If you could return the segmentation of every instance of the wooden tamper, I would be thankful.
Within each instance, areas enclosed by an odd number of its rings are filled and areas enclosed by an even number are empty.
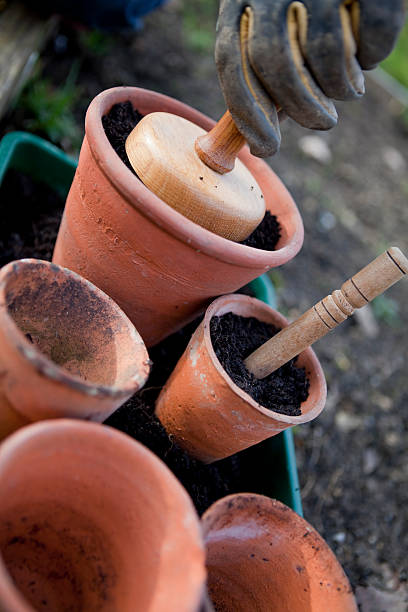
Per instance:
[[[336,290],[319,302],[305,313],[298,319],[283,329],[251,354],[244,362],[246,367],[255,377],[262,379],[279,368],[349,317],[356,308],[361,308],[402,278],[408,271],[408,260],[397,247],[391,247],[343,284],[340,290]]]
[[[241,241],[248,237],[265,216],[265,204],[260,187],[242,162],[236,158],[245,141],[235,125],[228,110],[209,133],[185,119],[168,113],[158,112],[146,115],[137,125],[129,135],[126,142],[126,151],[131,165],[143,183],[166,203],[191,220],[214,233],[234,241]]]
[[[131,165],[143,183],[154,193],[174,209],[199,225],[227,239],[241,241],[247,238],[263,219],[265,212],[265,204],[260,187],[241,161],[236,158],[245,141],[235,124],[228,110],[209,133],[185,119],[168,113],[152,113],[144,117],[129,135],[126,142],[126,151]],[[248,67],[247,45],[250,23],[250,15],[246,10],[242,16],[240,33],[243,63]]]
[[[144,184],[171,207],[199,225],[230,240],[241,241],[247,238],[262,220],[265,213],[265,205],[261,191],[256,181],[236,156],[245,143],[245,139],[238,130],[228,110],[212,130],[208,133],[183,118],[165,113],[152,113],[143,118],[127,138],[126,151],[131,165]],[[304,68],[305,61],[301,51],[307,29],[307,11],[301,3],[293,2],[293,9],[288,14],[288,30],[292,46],[296,50],[294,60],[302,81],[306,82],[307,89],[314,95],[313,85],[307,83],[308,77]],[[241,16],[240,27],[240,44],[243,75],[249,89],[257,99],[256,87],[251,80],[252,68],[249,60],[248,43],[253,17],[251,7],[246,7]],[[345,7],[339,7],[344,37],[347,72],[357,81],[361,71],[355,58],[356,46],[353,36],[351,19]]]

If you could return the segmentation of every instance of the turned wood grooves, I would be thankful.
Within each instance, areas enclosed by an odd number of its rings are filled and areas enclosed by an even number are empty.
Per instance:
[[[391,247],[343,284],[340,290],[335,290],[311,308],[298,319],[285,328],[251,354],[245,361],[246,368],[257,378],[263,378],[279,368],[352,315],[355,309],[364,306],[399,280],[408,273],[408,260],[397,247]]]

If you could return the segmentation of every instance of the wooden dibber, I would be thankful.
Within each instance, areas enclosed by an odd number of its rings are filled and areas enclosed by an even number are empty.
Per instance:
[[[284,328],[250,355],[244,362],[248,370],[256,377],[262,379],[279,368],[349,317],[356,308],[361,308],[402,278],[408,271],[408,260],[397,247],[391,247],[343,284],[340,290],[336,290],[319,302],[287,327]]]
[[[126,142],[126,150],[130,163],[140,179],[149,189],[169,205],[189,219],[212,232],[230,240],[241,241],[248,237],[261,221],[265,213],[265,204],[261,190],[256,181],[241,161],[235,159],[245,142],[227,111],[209,133],[184,118],[164,112],[150,113],[141,120],[129,135]]]

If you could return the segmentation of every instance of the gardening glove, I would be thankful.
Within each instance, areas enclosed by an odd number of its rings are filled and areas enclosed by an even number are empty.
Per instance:
[[[304,127],[323,130],[333,127],[337,122],[337,113],[332,99],[345,100],[361,96],[364,92],[364,78],[361,69],[372,69],[390,53],[403,22],[403,0],[305,0],[301,2],[290,0],[221,0],[217,29],[215,58],[221,85],[228,108],[238,129],[246,139],[253,154],[260,157],[272,155],[279,149],[280,141],[279,118],[286,114]]]

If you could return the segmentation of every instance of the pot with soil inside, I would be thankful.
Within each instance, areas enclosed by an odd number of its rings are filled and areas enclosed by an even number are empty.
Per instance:
[[[204,588],[205,576],[205,554],[198,517],[187,493],[163,463],[142,445],[110,427],[75,420],[59,419],[29,425],[11,436],[0,446],[0,609],[9,612],[31,612],[35,609],[62,612],[70,610],[165,612],[172,610],[183,612],[197,612]]]
[[[210,598],[216,610],[224,612],[247,612],[254,609],[260,612],[282,611],[299,612],[357,612],[357,608],[348,579],[332,551],[311,525],[282,503],[264,496],[243,493],[222,498],[209,508],[202,517],[202,523],[207,552],[208,589]]]
[[[91,103],[86,116],[86,134],[81,151],[79,165],[69,194],[54,254],[54,261],[76,271],[106,292],[120,305],[139,330],[147,345],[153,345],[191,320],[204,309],[212,297],[234,291],[271,268],[285,263],[295,256],[303,243],[303,227],[300,215],[290,195],[271,169],[262,161],[252,156],[246,146],[238,156],[261,188],[269,214],[265,215],[264,223],[275,225],[276,245],[258,248],[247,244],[237,243],[215,234],[191,221],[166,204],[143,184],[122,161],[110,143],[104,129],[104,123],[116,148],[126,161],[124,146],[126,138],[140,117],[156,111],[168,112],[185,118],[207,130],[214,125],[213,121],[191,108],[169,97],[137,88],[125,87],[111,89],[101,93]],[[277,233],[275,215],[280,225]],[[116,127],[110,125],[116,116]],[[257,229],[262,233],[262,223]]]
[[[408,260],[398,247],[391,247],[343,283],[341,289],[333,291],[289,325],[280,314],[254,299],[239,295],[224,296],[214,301],[209,307],[202,323],[191,338],[188,346],[157,400],[156,413],[170,436],[194,457],[206,462],[215,461],[257,443],[291,426],[309,421],[317,416],[324,407],[326,392],[324,376],[319,363],[310,346],[353,314],[354,310],[364,306],[408,274]]]
[[[249,490],[279,499],[301,514],[302,506],[300,497],[293,437],[290,429],[253,447],[213,464],[204,464],[192,458],[172,441],[153,412],[158,394],[187,346],[193,332],[200,322],[200,317],[151,349],[150,353],[153,364],[148,383],[134,395],[108,419],[107,423],[131,436],[145,445],[164,461],[189,492],[199,513],[204,512],[213,502],[226,495],[244,490]],[[7,214],[8,224],[1,227],[0,242],[4,247],[5,263],[23,256],[44,259],[50,258],[58,227],[58,223],[74,172],[72,161],[48,143],[27,133],[8,134],[0,143],[0,159],[7,162],[0,170],[0,176],[7,174],[0,187],[0,200],[3,208],[13,212],[13,216]],[[251,294],[269,303],[273,299],[272,286],[266,274],[251,283],[250,288]],[[265,468],[261,471],[255,468],[260,464]],[[21,218],[27,221],[22,225]]]
[[[290,362],[260,382],[250,375],[243,363],[244,357],[289,323],[283,316],[265,304],[251,297],[236,294],[219,297],[208,307],[204,319],[193,335],[188,346],[157,400],[156,414],[172,439],[193,456],[205,462],[216,461],[258,443],[292,426],[310,421],[318,416],[324,407],[326,398],[326,383],[320,364],[312,349],[307,349],[299,355],[295,363]]]
[[[112,299],[79,275],[49,262],[32,259],[24,259],[9,263],[0,270],[0,439],[27,422],[50,418],[69,417],[98,421],[104,420],[140,388],[144,385],[151,367],[144,343],[133,325]]]

